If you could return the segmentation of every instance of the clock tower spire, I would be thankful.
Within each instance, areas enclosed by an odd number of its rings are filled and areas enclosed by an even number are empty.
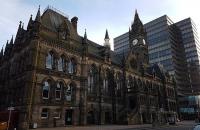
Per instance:
[[[134,55],[136,59],[135,59],[137,62],[137,68],[140,70],[145,69],[146,65],[147,67],[149,62],[148,57],[148,47],[146,43],[146,34],[142,21],[141,21],[137,12],[137,9],[135,12],[134,20],[131,26],[131,29],[129,31],[129,37],[130,51],[131,55]]]
[[[141,21],[137,12],[137,9],[135,12],[134,20],[131,26],[131,30],[129,32],[129,39],[130,47],[131,47],[137,44],[138,43],[143,44],[141,45],[145,45],[146,34],[142,21]]]

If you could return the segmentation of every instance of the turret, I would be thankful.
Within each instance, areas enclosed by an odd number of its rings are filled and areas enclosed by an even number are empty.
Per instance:
[[[110,41],[107,29],[106,30],[104,41],[105,41],[104,44],[105,49],[104,52],[105,59],[106,61],[110,61],[110,44],[109,39]]]
[[[31,15],[28,23],[27,30],[28,30],[32,28],[32,24],[33,22],[32,17],[32,13]]]
[[[16,39],[20,38],[22,33],[22,21],[20,21],[18,28],[17,34],[16,35]]]
[[[105,41],[104,44],[105,47],[110,48],[110,46],[109,39],[110,41],[107,29],[106,30],[104,41]]]
[[[39,33],[41,25],[41,20],[40,9],[40,5],[39,8],[35,18],[35,21],[33,23],[33,29],[31,33],[31,38],[33,35],[33,38],[37,38],[35,39],[39,38]]]
[[[8,55],[9,47],[9,42],[8,39],[6,43],[4,55],[7,56]]]
[[[87,37],[86,28],[85,31],[84,36],[82,41],[83,45],[83,55],[86,55],[88,50],[88,43],[87,45],[88,42]]]
[[[40,7],[39,5],[38,11],[35,18],[35,21],[41,23],[40,8]]]
[[[3,46],[0,53],[0,63],[2,61],[3,57]]]
[[[1,58],[3,55],[3,46],[0,53]]]
[[[87,44],[87,37],[86,28],[85,31],[83,39],[83,43],[86,44]]]
[[[13,45],[13,34],[10,41],[10,45]]]

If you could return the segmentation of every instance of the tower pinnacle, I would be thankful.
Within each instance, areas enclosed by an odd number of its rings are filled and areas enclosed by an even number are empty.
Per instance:
[[[109,39],[109,37],[107,29],[106,30],[105,38],[103,39]]]
[[[85,31],[83,39],[83,43],[87,43],[87,33],[85,28]]]
[[[40,22],[41,22],[40,9],[40,4],[38,10],[35,20],[35,21]]]
[[[11,46],[13,43],[13,34],[12,37],[10,41]]]

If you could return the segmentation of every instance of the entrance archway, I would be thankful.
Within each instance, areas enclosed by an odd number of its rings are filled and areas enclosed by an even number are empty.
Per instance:
[[[72,120],[73,110],[71,109],[67,109],[65,112],[65,125],[72,125]]]
[[[87,115],[87,124],[91,124],[89,125],[95,124],[95,119],[94,112],[93,111],[89,111]]]

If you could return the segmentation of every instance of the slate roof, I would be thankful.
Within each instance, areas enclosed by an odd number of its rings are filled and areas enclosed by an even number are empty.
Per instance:
[[[64,22],[66,23],[68,28],[70,31],[70,37],[72,37],[72,38],[81,40],[76,31],[73,27],[71,23],[68,18],[62,15],[51,9],[47,9],[43,14],[41,17],[42,24],[46,27],[53,31],[57,32],[59,28],[63,23]]]
[[[153,75],[154,72],[155,74],[155,75],[161,79],[163,79],[164,81],[165,77],[166,71],[165,71],[163,66],[162,65],[158,63],[159,64],[153,64],[153,65],[148,67],[147,69],[147,73],[151,75]]]
[[[76,31],[73,27],[71,23],[68,18],[51,9],[47,9],[43,14],[41,17],[41,21],[44,26],[53,31],[57,32],[59,28],[63,23],[64,22],[66,22],[67,26],[69,29],[70,33],[70,37],[77,40],[78,39],[82,44],[83,38],[83,37],[78,35]],[[88,49],[88,53],[94,56],[101,58],[103,58],[101,54],[101,52],[104,47],[104,46],[98,44],[92,41],[87,39]],[[110,50],[111,58],[111,60],[114,64],[121,65],[122,55],[116,55],[114,51]],[[106,33],[106,37],[109,38],[108,33]]]

